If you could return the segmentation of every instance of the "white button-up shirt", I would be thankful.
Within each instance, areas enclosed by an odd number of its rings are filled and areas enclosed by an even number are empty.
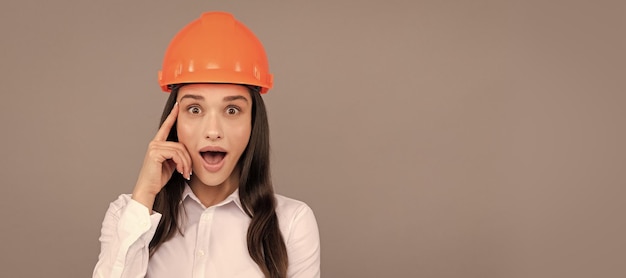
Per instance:
[[[187,215],[182,222],[183,234],[176,233],[173,238],[163,243],[151,258],[148,247],[161,217],[161,213],[155,212],[151,215],[146,207],[132,199],[129,194],[122,195],[109,206],[104,219],[100,236],[101,250],[98,261],[94,270],[93,277],[191,277],[196,278],[203,277],[263,277],[263,273],[248,253],[246,237],[250,219],[242,209],[237,190],[220,203],[206,209],[187,185],[182,196],[183,215]],[[289,260],[288,277],[320,277],[320,246],[318,228],[313,212],[305,203],[276,194],[278,222],[286,245]]]

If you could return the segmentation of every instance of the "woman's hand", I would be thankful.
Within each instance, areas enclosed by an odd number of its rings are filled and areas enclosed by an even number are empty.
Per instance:
[[[172,127],[176,121],[179,110],[179,106],[177,102],[168,116],[161,126],[153,140],[149,144],[141,170],[135,187],[133,191],[132,198],[141,203],[151,210],[157,193],[159,192],[171,177],[175,170],[182,174],[184,178],[190,179],[192,168],[190,155],[184,145],[178,142],[166,141]]]

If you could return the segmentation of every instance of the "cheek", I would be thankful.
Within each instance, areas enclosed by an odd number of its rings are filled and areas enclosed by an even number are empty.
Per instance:
[[[193,131],[196,130],[190,122],[183,120],[178,119],[180,120],[177,123],[177,134],[179,141],[180,142],[184,144],[190,140],[193,136]]]
[[[251,131],[251,127],[248,123],[248,125],[243,125],[235,127],[231,130],[232,132],[234,144],[242,151],[246,148],[247,145],[250,137]]]

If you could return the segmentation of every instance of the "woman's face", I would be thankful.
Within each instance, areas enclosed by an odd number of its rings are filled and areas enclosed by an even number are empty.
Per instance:
[[[238,181],[238,171],[234,171],[238,161],[249,141],[251,130],[252,101],[248,89],[242,85],[224,84],[190,84],[180,88],[178,93],[177,100],[179,104],[179,113],[177,123],[178,140],[186,147],[191,157],[193,173],[191,183],[195,184],[199,182],[205,185],[214,186],[225,184],[235,187],[239,184],[228,184]]]

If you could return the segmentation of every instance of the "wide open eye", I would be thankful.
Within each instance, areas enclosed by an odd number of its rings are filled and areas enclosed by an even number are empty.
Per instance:
[[[203,111],[198,107],[196,106],[192,106],[188,108],[187,111],[192,114],[199,114]]]
[[[229,107],[226,109],[226,113],[229,115],[236,115],[240,110],[236,107]]]

